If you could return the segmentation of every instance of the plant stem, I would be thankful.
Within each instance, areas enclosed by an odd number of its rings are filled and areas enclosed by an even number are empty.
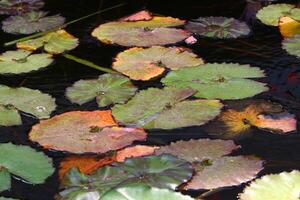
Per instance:
[[[207,197],[220,191],[220,188],[216,188],[218,189],[213,189],[203,193],[197,197],[195,198],[198,199],[202,199]]]
[[[79,58],[75,56],[68,54],[66,54],[62,55],[66,58],[76,62],[90,67],[98,70],[101,71],[109,73],[119,73],[111,69],[99,66],[87,60]]]
[[[100,14],[113,9],[124,6],[127,3],[123,3],[101,10],[100,10],[90,14],[77,19],[73,20],[62,25],[51,29],[50,30],[38,33],[28,36],[18,39],[5,43],[4,42],[4,46],[10,46],[15,44],[19,42],[22,42],[27,40],[36,38],[44,35],[51,32],[64,28],[79,21],[80,21],[93,16],[96,15]]]

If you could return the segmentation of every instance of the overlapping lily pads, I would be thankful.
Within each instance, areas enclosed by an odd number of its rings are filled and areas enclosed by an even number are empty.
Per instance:
[[[185,100],[196,92],[191,88],[186,89],[166,88],[162,89],[152,88],[146,89],[148,90],[141,91],[125,104],[121,105],[117,105],[112,108],[113,114],[115,118],[119,123],[131,126],[143,127],[149,129],[170,129],[191,126],[201,125],[216,117],[219,113],[223,105],[217,100]]]
[[[290,55],[294,55],[295,56],[300,57],[300,34],[298,34],[293,37],[289,38],[285,38],[282,43],[282,48],[287,51]]]
[[[248,78],[260,78],[265,76],[263,71],[256,67],[251,67],[248,65],[242,65],[231,63],[223,63],[219,64],[215,63],[201,65],[197,67],[193,67],[185,68],[170,72],[161,82],[167,86],[170,86],[178,88],[184,88],[189,87],[194,89],[198,92],[193,96],[197,97],[209,99],[241,99],[254,96],[260,93],[268,90],[265,84],[257,81],[251,80]]]
[[[29,34],[42,31],[46,31],[52,28],[57,27],[63,24],[65,20],[65,18],[59,15],[50,16],[46,16],[48,12],[38,11],[32,11],[21,15],[13,16],[12,16],[2,21],[2,28],[4,32],[15,34]]]
[[[120,103],[124,103],[130,98],[134,95],[137,90],[137,88],[132,84],[128,78],[120,75],[114,74],[105,74],[99,76],[98,79],[86,80],[82,80],[78,81],[71,87],[67,88],[66,95],[71,102],[79,104],[83,104],[92,100],[96,98],[97,103],[101,107],[107,106],[113,104]]]
[[[200,17],[200,18],[189,21],[185,27],[188,31],[199,34],[199,35],[207,37],[225,39],[233,38],[237,38],[242,36],[246,36],[250,33],[250,29],[248,25],[246,23],[233,18],[221,17]]]
[[[118,71],[128,76],[134,80],[148,80],[155,77],[160,75],[164,72],[166,68],[173,70],[179,69],[183,67],[192,66],[197,66],[203,64],[203,60],[195,54],[188,51],[182,48],[175,47],[171,47],[167,48],[165,47],[155,46],[153,47],[144,49],[142,48],[132,48],[120,53],[116,58],[116,60],[113,64],[113,68]]]
[[[62,151],[66,151],[76,153],[85,153],[89,152],[100,153],[104,153],[113,150],[117,150],[129,145],[136,140],[145,140],[147,136],[146,132],[142,129],[117,127],[111,115],[110,109],[105,111],[74,111],[58,115],[48,120],[41,121],[40,124],[33,126],[29,136],[31,140],[37,142],[46,148]]]
[[[16,15],[24,13],[35,10],[38,10],[44,6],[44,2],[41,0],[3,0],[1,1],[0,2],[0,14],[3,14]]]
[[[124,46],[137,46],[144,47],[158,45],[162,45],[173,44],[182,41],[191,35],[184,30],[180,29],[172,28],[167,28],[170,27],[179,26],[184,24],[186,21],[169,17],[153,17],[151,20],[143,21],[127,22],[121,21],[105,23],[96,28],[92,33],[93,36],[97,38],[101,41],[108,44],[116,44]]]
[[[27,40],[26,41],[17,43],[17,47],[21,49],[30,50],[28,51],[33,51],[42,47],[47,52],[51,54],[59,54],[64,52],[68,50],[72,50],[78,46],[78,39],[64,30],[57,30],[59,31],[51,32],[43,36],[35,39]]]
[[[16,145],[9,143],[0,144],[0,192],[6,190],[10,189],[10,185],[11,173],[15,176],[19,177],[32,184],[39,184],[44,183],[45,179],[49,177],[54,171],[52,164],[52,160],[44,154],[33,149],[29,147],[20,145]]]
[[[49,54],[44,53],[36,54],[32,54],[32,52],[25,50],[17,50],[15,51],[7,51],[4,53],[0,55],[0,74],[17,74],[26,73],[44,68],[51,64],[53,61],[52,56]]]

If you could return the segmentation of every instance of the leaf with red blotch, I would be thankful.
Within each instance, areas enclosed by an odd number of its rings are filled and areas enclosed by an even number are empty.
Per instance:
[[[120,21],[144,21],[151,20],[153,17],[151,13],[149,11],[145,10],[140,10],[142,11],[139,11],[129,16],[121,18]]]

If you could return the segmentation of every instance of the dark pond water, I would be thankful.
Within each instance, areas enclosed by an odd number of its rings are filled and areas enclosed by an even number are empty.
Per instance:
[[[255,98],[270,99],[284,105],[288,110],[299,118],[300,104],[300,60],[286,54],[281,48],[281,36],[276,28],[268,27],[254,21],[252,25],[253,33],[249,38],[233,40],[218,40],[200,39],[196,45],[191,46],[194,52],[198,54],[208,62],[229,62],[246,63],[260,67],[267,72],[267,77],[263,81],[268,83],[272,87],[271,91],[260,95]],[[186,19],[196,18],[200,16],[228,16],[238,18],[252,13],[245,13],[246,2],[237,0],[204,0],[198,1],[186,0],[182,1],[160,0],[131,0],[126,6],[89,19],[73,25],[67,28],[69,32],[82,40],[79,47],[72,51],[72,54],[94,62],[105,67],[110,67],[113,57],[125,48],[114,46],[109,46],[101,44],[90,36],[91,31],[99,24],[108,21],[130,14],[142,8],[146,8],[154,13]],[[102,73],[61,57],[57,55],[55,64],[43,71],[17,76],[0,77],[0,83],[15,87],[22,86],[40,90],[55,96],[58,107],[53,115],[72,110],[97,110],[96,102],[88,103],[82,106],[77,106],[69,102],[64,96],[65,89],[79,79],[95,78]],[[284,136],[272,134],[259,130],[253,129],[251,137],[236,142],[244,146],[239,153],[256,155],[266,160],[266,168],[258,176],[268,173],[294,169],[300,169],[300,134],[296,133]],[[68,21],[109,6],[115,5],[124,1],[78,0],[47,0],[45,10],[49,10],[52,14],[61,13]],[[52,200],[58,190],[57,172],[44,184],[36,186],[26,184],[14,179],[11,192],[5,192],[0,195],[29,200]],[[195,127],[170,131],[150,132],[148,144],[165,144],[180,139],[198,138],[209,137],[205,127]],[[29,142],[27,136],[31,127],[37,120],[24,116],[24,125],[15,127],[0,127],[0,143],[11,141],[16,144],[24,144],[40,149],[38,145]],[[239,192],[243,190],[243,186],[227,188],[207,199],[234,200]],[[53,158],[56,166],[65,155],[60,153],[45,151],[45,153]],[[18,37],[7,34],[0,33],[0,43],[7,41]],[[140,88],[159,85],[154,81],[145,83],[135,82]],[[2,47],[2,51],[8,50]]]

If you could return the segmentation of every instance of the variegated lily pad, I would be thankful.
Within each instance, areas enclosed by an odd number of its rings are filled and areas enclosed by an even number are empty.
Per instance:
[[[140,92],[136,95],[128,102],[122,105],[117,105],[112,108],[113,114],[117,121],[123,124],[131,126],[143,127],[149,129],[170,129],[191,126],[201,125],[216,117],[219,113],[223,105],[218,100],[185,100],[189,97],[193,95],[195,91],[191,89],[186,89],[166,88],[162,89],[150,88]]]
[[[300,34],[298,34],[290,38],[285,38],[282,43],[282,48],[287,51],[288,54],[293,55],[299,57],[300,57]]]
[[[96,98],[97,103],[101,107],[107,106],[113,104],[120,103],[124,103],[130,98],[134,95],[137,90],[137,88],[132,84],[128,78],[120,75],[114,74],[105,74],[99,76],[98,79],[88,80],[81,80],[77,82],[71,87],[67,88],[66,95],[71,102],[80,104],[80,105],[90,101]]]
[[[248,65],[242,65],[231,63],[222,63],[220,64],[214,63],[208,64],[201,65],[197,67],[193,67],[183,68],[175,71],[171,71],[161,82],[167,86],[170,86],[178,88],[184,88],[189,87],[194,89],[198,92],[194,96],[196,97],[210,99],[241,99],[254,96],[260,93],[268,90],[265,84],[247,78],[259,78],[265,76],[263,71],[256,67],[251,67]]]
[[[189,52],[183,48],[173,47],[166,48],[166,47],[155,46],[153,47],[144,49],[142,48],[132,48],[120,53],[116,58],[116,60],[113,64],[113,68],[118,71],[128,76],[134,80],[148,80],[162,74],[166,68],[173,70],[179,69],[183,67],[192,66],[197,66],[203,64],[203,60],[193,53]]]
[[[97,38],[101,41],[108,44],[118,44],[124,46],[138,46],[145,47],[150,46],[171,44],[179,42],[185,39],[191,35],[182,29],[169,28],[167,27],[172,27],[182,25],[186,22],[175,18],[167,17],[154,17],[150,20],[146,21],[126,22],[122,21],[116,22],[111,22],[103,24],[96,28],[92,33],[93,36]]]
[[[89,152],[100,153],[104,153],[113,150],[117,150],[127,146],[137,140],[145,140],[147,136],[146,132],[142,129],[117,127],[111,115],[110,109],[105,111],[78,111],[68,112],[54,117],[48,120],[41,121],[40,124],[33,126],[29,136],[30,140],[34,141],[47,148],[62,151],[66,151],[74,153],[85,153]]]
[[[38,54],[33,54],[29,51],[23,50],[17,50],[15,51],[7,51],[4,53],[0,55],[0,74],[17,74],[26,73],[44,68],[51,64],[53,61],[52,56],[49,54],[44,53]]]
[[[237,38],[239,37],[248,35],[250,33],[250,29],[248,25],[246,23],[233,18],[219,17],[200,17],[200,18],[189,21],[186,26],[185,26],[187,30],[191,32],[196,33],[202,36],[216,38],[226,39],[231,38]]]
[[[46,16],[48,12],[38,11],[32,11],[21,15],[13,16],[12,16],[6,19],[2,22],[2,28],[4,32],[15,34],[29,34],[42,31],[46,31],[52,28],[57,27],[63,24],[65,20],[65,18],[59,15],[50,16]]]
[[[68,33],[64,30],[60,30],[53,32],[49,33],[44,36],[35,39],[29,40],[25,40],[27,41],[17,43],[17,47],[21,49],[30,50],[28,51],[33,51],[39,48],[43,47],[45,51],[51,54],[59,54],[65,52],[63,51],[71,50],[77,47],[79,43],[78,39],[76,38],[72,35]]]
[[[44,2],[41,0],[1,0],[0,3],[0,14],[3,14],[16,15],[24,13],[35,10],[38,10],[44,6]]]

